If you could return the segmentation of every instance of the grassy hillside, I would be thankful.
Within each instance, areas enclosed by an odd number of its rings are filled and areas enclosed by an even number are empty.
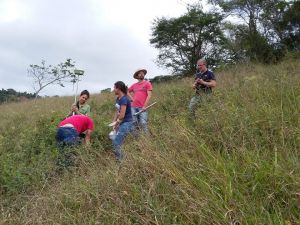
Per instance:
[[[192,79],[188,79],[155,85],[153,101],[159,101],[157,105],[151,109],[150,120],[150,128],[152,133],[151,137],[128,138],[124,147],[126,158],[120,167],[115,162],[108,137],[109,129],[107,125],[113,116],[114,96],[109,94],[93,95],[90,101],[96,126],[92,147],[81,147],[76,150],[78,167],[73,168],[63,174],[57,174],[55,163],[57,152],[55,141],[56,124],[66,115],[73,98],[69,97],[38,100],[36,104],[29,102],[1,105],[0,138],[0,224],[171,224],[300,224],[300,218],[300,93],[300,61],[293,61],[274,66],[245,65],[228,68],[218,72],[218,84],[211,102],[197,110],[197,119],[194,123],[188,119],[187,105],[193,93],[191,87]]]

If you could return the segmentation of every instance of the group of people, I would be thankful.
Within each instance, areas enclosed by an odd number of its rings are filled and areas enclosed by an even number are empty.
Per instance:
[[[134,73],[133,77],[139,81],[128,88],[122,81],[117,81],[114,85],[114,91],[116,98],[115,106],[116,110],[112,124],[115,135],[111,138],[115,155],[117,160],[120,161],[124,158],[121,148],[125,138],[130,132],[139,130],[147,134],[149,133],[147,121],[148,121],[148,113],[146,108],[150,102],[152,91],[152,84],[144,78],[147,73],[147,69],[139,69]],[[56,137],[58,144],[61,149],[67,146],[71,146],[79,144],[81,142],[80,137],[83,137],[83,141],[86,145],[90,143],[91,135],[94,129],[94,123],[90,116],[91,116],[91,110],[87,102],[89,98],[89,92],[85,90],[81,92],[78,102],[72,106],[70,115],[59,123]]]
[[[121,147],[126,136],[131,132],[138,129],[146,134],[149,134],[148,125],[148,116],[147,107],[150,102],[152,94],[152,84],[144,78],[147,73],[147,69],[138,69],[132,76],[139,81],[128,87],[121,81],[117,81],[114,85],[114,92],[116,96],[115,106],[116,110],[112,123],[114,134],[111,138],[115,156],[118,161],[122,160],[124,156]],[[80,143],[80,137],[84,138],[83,142],[86,144],[90,144],[91,135],[94,129],[94,123],[90,116],[91,116],[91,107],[86,103],[90,96],[88,91],[85,90],[80,93],[79,101],[71,107],[71,112],[69,116],[59,123],[57,131],[57,142],[60,147],[76,145]],[[197,71],[193,85],[195,91],[195,95],[191,100],[189,106],[189,110],[192,116],[195,117],[197,107],[201,104],[205,104],[212,94],[212,90],[216,85],[215,75],[211,71],[207,69],[207,62],[203,59],[199,59],[197,62]]]

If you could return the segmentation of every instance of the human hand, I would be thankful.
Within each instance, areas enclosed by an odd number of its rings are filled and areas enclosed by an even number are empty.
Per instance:
[[[90,139],[86,139],[85,138],[84,143],[85,148],[89,148],[91,145]]]
[[[78,110],[77,106],[74,104],[71,106],[71,111],[73,112],[77,112]]]
[[[197,83],[204,84],[205,84],[205,81],[203,79],[199,79],[198,77],[197,82]]]
[[[122,121],[123,120],[116,119],[118,120],[114,121],[113,128],[113,130],[117,131]]]
[[[119,125],[121,124],[117,123],[113,126],[113,131],[117,131],[119,127]]]

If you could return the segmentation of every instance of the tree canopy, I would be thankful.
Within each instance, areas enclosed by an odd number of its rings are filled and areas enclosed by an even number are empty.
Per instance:
[[[234,38],[229,41],[236,41],[238,36],[240,45],[239,48],[244,50],[246,56],[253,60],[267,63],[279,61],[286,52],[286,50],[299,51],[300,39],[299,35],[300,9],[300,1],[271,0],[267,1],[263,0],[211,0],[209,1],[222,9],[222,15],[225,17],[233,15],[236,16],[244,22],[245,27],[240,26],[236,26],[234,30],[236,31],[233,36]]]
[[[285,56],[288,51],[294,51],[299,54],[300,48],[300,1],[268,0],[212,0],[208,1],[216,7],[211,12],[204,12],[200,4],[188,5],[186,13],[176,18],[168,18],[164,17],[155,19],[152,28],[152,35],[150,42],[153,46],[159,50],[157,61],[157,65],[171,69],[175,73],[187,73],[195,71],[195,64],[198,58],[206,58],[210,65],[217,65],[226,62],[237,62],[241,60],[254,61],[265,63],[275,63],[281,60]],[[233,15],[239,21],[230,19]]]
[[[159,53],[157,62],[160,66],[164,66],[170,68],[175,72],[179,73],[180,72],[186,73],[187,72],[195,71],[195,63],[198,58],[206,57],[207,59],[211,59],[210,63],[222,60],[227,57],[226,52],[224,52],[222,47],[226,41],[222,31],[221,25],[222,17],[219,13],[204,13],[200,5],[192,5],[187,8],[187,13],[177,18],[172,18],[168,19],[164,17],[156,19],[153,24],[152,31],[152,37],[149,42],[156,48],[159,49]]]

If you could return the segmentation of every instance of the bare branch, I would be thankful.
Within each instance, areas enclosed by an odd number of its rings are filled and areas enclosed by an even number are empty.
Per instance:
[[[46,65],[45,59],[41,61],[41,65],[30,65],[27,71],[29,78],[30,76],[33,80],[33,85],[35,92],[35,96],[37,97],[40,92],[48,86],[50,85],[57,84],[63,87],[64,87],[63,83],[67,82],[71,82],[74,83],[79,80],[79,75],[74,73],[75,65],[75,61],[74,63],[71,59],[67,59],[66,61],[55,66],[50,65]]]

